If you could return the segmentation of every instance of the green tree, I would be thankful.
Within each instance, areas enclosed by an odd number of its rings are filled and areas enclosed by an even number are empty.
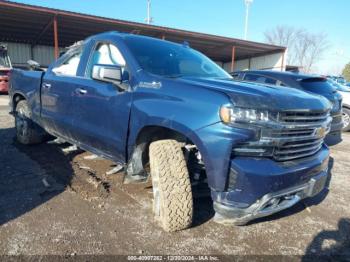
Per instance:
[[[345,78],[347,82],[350,82],[350,63],[346,64],[342,72],[343,77]]]

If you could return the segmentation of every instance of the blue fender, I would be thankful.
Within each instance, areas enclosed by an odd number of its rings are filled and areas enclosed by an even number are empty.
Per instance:
[[[230,158],[233,143],[248,139],[250,138],[250,133],[246,130],[242,130],[228,126],[222,123],[219,114],[220,106],[224,104],[230,103],[230,99],[223,93],[217,91],[204,89],[193,85],[182,85],[175,79],[158,81],[158,79],[152,79],[148,83],[159,83],[157,88],[136,87],[134,94],[130,120],[130,132],[128,140],[128,151],[129,157],[135,147],[138,136],[143,129],[150,126],[157,127],[163,127],[177,132],[185,136],[196,145],[203,158],[207,174],[209,186],[215,190],[223,191],[226,185],[230,159],[226,159],[223,156]],[[174,95],[174,90],[178,91]]]

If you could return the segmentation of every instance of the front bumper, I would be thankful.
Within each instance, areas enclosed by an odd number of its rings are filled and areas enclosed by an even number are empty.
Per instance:
[[[332,114],[332,118],[331,127],[329,134],[329,135],[333,135],[339,133],[341,133],[343,127],[342,114],[341,112],[340,112],[336,114]]]
[[[230,180],[234,176],[233,183],[229,181],[231,187],[225,192],[220,192],[212,191],[212,196],[216,213],[215,220],[221,223],[228,223],[241,225],[257,218],[267,216],[293,206],[303,198],[314,196],[323,190],[325,186],[328,174],[328,149],[325,145],[315,156],[306,159],[281,163],[269,159],[247,158],[231,159],[231,169]]]
[[[231,223],[237,225],[243,225],[255,219],[268,216],[281,211],[293,206],[301,200],[305,198],[314,196],[321,192],[325,188],[328,170],[325,170],[317,176],[310,179],[307,183],[277,192],[264,195],[261,199],[257,200],[253,205],[245,209],[228,207],[220,203],[214,202],[214,208],[216,211],[215,221],[222,223]]]

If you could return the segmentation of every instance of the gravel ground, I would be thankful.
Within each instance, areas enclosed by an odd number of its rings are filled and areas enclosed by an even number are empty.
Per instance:
[[[212,221],[213,213],[210,199],[205,197],[195,200],[195,223],[191,229],[175,233],[164,233],[153,219],[151,203],[152,190],[149,184],[135,185],[122,185],[123,174],[105,175],[115,165],[111,162],[103,159],[84,160],[90,153],[79,151],[65,152],[66,144],[45,144],[27,147],[16,144],[13,118],[8,114],[7,97],[0,95],[0,255],[79,255],[100,254],[109,255],[124,254],[145,255],[149,254],[216,255],[324,255],[345,254],[350,257],[350,210],[349,206],[350,194],[350,133],[343,134],[343,142],[331,148],[330,174],[331,172],[330,190],[315,198],[303,201],[294,207],[271,217],[262,219],[243,227],[223,226]]]

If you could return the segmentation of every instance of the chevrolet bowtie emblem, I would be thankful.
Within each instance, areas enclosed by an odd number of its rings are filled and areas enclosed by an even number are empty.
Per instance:
[[[319,138],[321,138],[325,137],[326,133],[326,129],[323,127],[318,128],[316,129],[314,134]]]

